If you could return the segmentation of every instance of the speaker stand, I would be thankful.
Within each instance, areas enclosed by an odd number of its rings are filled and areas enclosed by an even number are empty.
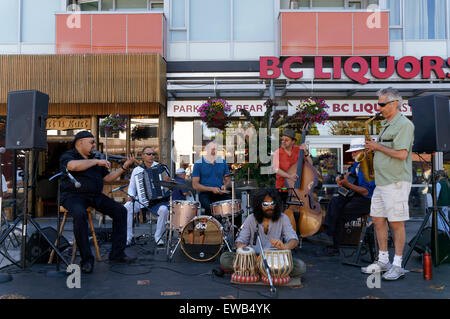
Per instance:
[[[24,185],[24,213],[18,216],[14,222],[5,233],[2,234],[0,238],[0,244],[2,244],[19,223],[22,222],[22,230],[21,253],[21,262],[20,266],[16,261],[9,258],[6,254],[5,257],[18,267],[24,269],[26,268],[26,240],[28,221],[32,224],[38,232],[47,242],[56,253],[67,266],[69,266],[69,264],[59,250],[49,239],[46,235],[41,229],[38,223],[29,215],[28,210],[28,199],[29,177],[29,154],[30,150],[25,150],[25,158],[24,179],[23,177]]]
[[[439,264],[439,243],[438,239],[437,218],[439,213],[444,222],[445,222],[449,228],[450,226],[449,222],[446,217],[443,213],[441,209],[437,207],[436,177],[435,166],[434,168],[435,153],[431,153],[431,168],[432,190],[432,196],[433,208],[427,208],[427,212],[421,225],[415,237],[415,238],[406,254],[404,259],[402,263],[402,266],[404,269],[416,245],[419,238],[422,234],[431,214],[432,218],[431,236],[430,240],[432,257],[434,266],[437,267]]]

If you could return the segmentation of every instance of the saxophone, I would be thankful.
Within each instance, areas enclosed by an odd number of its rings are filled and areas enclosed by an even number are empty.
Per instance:
[[[373,156],[374,156],[373,151],[371,151],[367,149],[364,150],[364,151],[359,154],[358,155],[354,160],[360,163],[359,167],[362,172],[363,172],[364,177],[367,182],[372,182],[374,179]],[[378,112],[371,118],[366,121],[364,125],[365,127],[365,140],[370,142],[371,138],[368,128],[369,124],[378,117],[381,113],[382,112]]]

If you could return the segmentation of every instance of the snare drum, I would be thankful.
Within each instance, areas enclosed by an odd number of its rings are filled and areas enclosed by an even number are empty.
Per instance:
[[[187,223],[184,227],[181,233],[181,247],[184,253],[192,260],[201,262],[208,261],[216,257],[222,249],[223,238],[222,227],[218,221],[211,216],[203,215],[194,217],[189,223]]]
[[[253,283],[259,281],[259,278],[256,253],[253,248],[249,247],[245,247],[243,248],[239,248],[237,249],[235,258],[233,262],[234,273],[232,276],[232,281],[239,283]]]
[[[175,200],[174,202],[173,209],[172,224],[175,230],[179,232],[183,229],[183,227],[197,215],[198,208],[199,206],[199,202],[188,201],[184,200]]]
[[[292,255],[290,250],[280,250],[270,248],[272,249],[264,249],[264,254],[268,264],[272,278],[274,284],[278,285],[283,284],[287,284],[290,280],[289,274],[290,274],[293,268],[293,264]],[[268,284],[269,282],[267,274],[262,258],[262,253],[258,258],[258,266],[260,271],[262,275],[262,281]]]
[[[222,200],[224,201],[220,201],[212,203],[210,207],[211,207],[211,212],[213,216],[218,217],[226,217],[231,216],[232,212],[232,200]],[[241,213],[241,200],[235,199],[234,202],[234,212],[235,216]]]

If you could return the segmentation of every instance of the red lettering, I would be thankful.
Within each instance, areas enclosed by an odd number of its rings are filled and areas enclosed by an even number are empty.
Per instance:
[[[262,105],[257,105],[257,110],[258,112],[262,112],[263,108],[262,110]]]
[[[370,114],[374,113],[373,112],[373,105],[369,103],[367,104],[365,104],[364,107],[364,111],[365,111]]]
[[[251,105],[250,108],[250,112],[255,112],[255,108],[254,105]]]
[[[351,79],[360,83],[365,84],[369,82],[369,79],[365,78],[365,76],[369,68],[368,62],[363,58],[362,57],[358,57],[354,56],[356,57],[352,57],[348,58],[345,62],[344,69],[345,74]],[[355,64],[359,64],[361,70],[357,71],[353,71],[353,65]]]
[[[342,104],[341,108],[343,112],[349,112],[349,108],[348,110],[349,104]]]
[[[358,110],[357,108],[357,104],[353,104],[353,112],[360,112],[359,108]]]
[[[180,107],[180,112],[184,112],[183,113],[185,112],[185,108],[182,104]]]
[[[324,73],[323,70],[323,58],[321,57],[315,57],[315,78],[318,79],[330,79],[331,77],[331,73]]]
[[[418,59],[412,56],[408,56],[400,59],[397,64],[397,72],[399,76],[405,79],[410,79],[415,77],[419,74],[421,69],[421,65]],[[411,71],[406,71],[406,65],[410,63],[412,67]]]
[[[279,67],[277,66],[280,64],[280,60],[276,57],[260,57],[260,78],[267,78],[272,79],[277,78],[281,75],[281,71]],[[272,74],[269,74],[269,71],[272,71]],[[269,62],[271,62],[270,66]]]
[[[174,105],[174,113],[175,113],[179,110],[179,106],[178,105]]]
[[[372,57],[371,60],[371,72],[374,77],[380,79],[386,79],[390,77],[394,74],[395,68],[395,58],[391,56],[388,56],[386,60],[386,68],[385,72],[381,72],[380,70],[379,61],[379,57]]]
[[[338,104],[333,104],[333,112],[339,112],[340,110],[340,105]]]
[[[197,113],[198,113],[198,107],[200,106],[196,105],[194,107],[194,112]]]
[[[298,79],[303,77],[303,72],[293,72],[291,69],[291,65],[294,63],[298,63],[302,64],[303,62],[303,58],[299,57],[288,57],[284,62],[282,68],[284,73],[286,77],[294,79]]]
[[[333,79],[341,79],[342,75],[342,62],[341,57],[333,57]]]
[[[186,111],[188,112],[192,112],[192,106],[191,105],[187,105],[186,107]]]
[[[436,56],[431,56],[427,57],[422,57],[422,67],[423,69],[422,74],[422,78],[425,79],[430,79],[432,70],[435,73],[436,77],[440,79],[445,79],[446,76],[442,68],[444,64],[444,60],[440,57]],[[432,64],[432,61],[434,61],[434,64]]]
[[[450,58],[449,57],[447,61],[447,65],[450,69]],[[447,72],[447,77],[450,78],[450,71],[448,74]]]

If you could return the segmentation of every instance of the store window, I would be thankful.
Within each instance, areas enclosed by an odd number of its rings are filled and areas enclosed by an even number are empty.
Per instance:
[[[405,36],[407,40],[417,40],[446,39],[446,11],[445,0],[410,0],[404,1],[405,29]]]
[[[159,122],[158,118],[131,118],[131,134],[130,138],[131,148],[131,152],[136,156],[141,156],[141,152],[143,148],[149,146],[153,148],[158,155],[160,154],[159,143]],[[154,160],[158,160],[158,157]]]

